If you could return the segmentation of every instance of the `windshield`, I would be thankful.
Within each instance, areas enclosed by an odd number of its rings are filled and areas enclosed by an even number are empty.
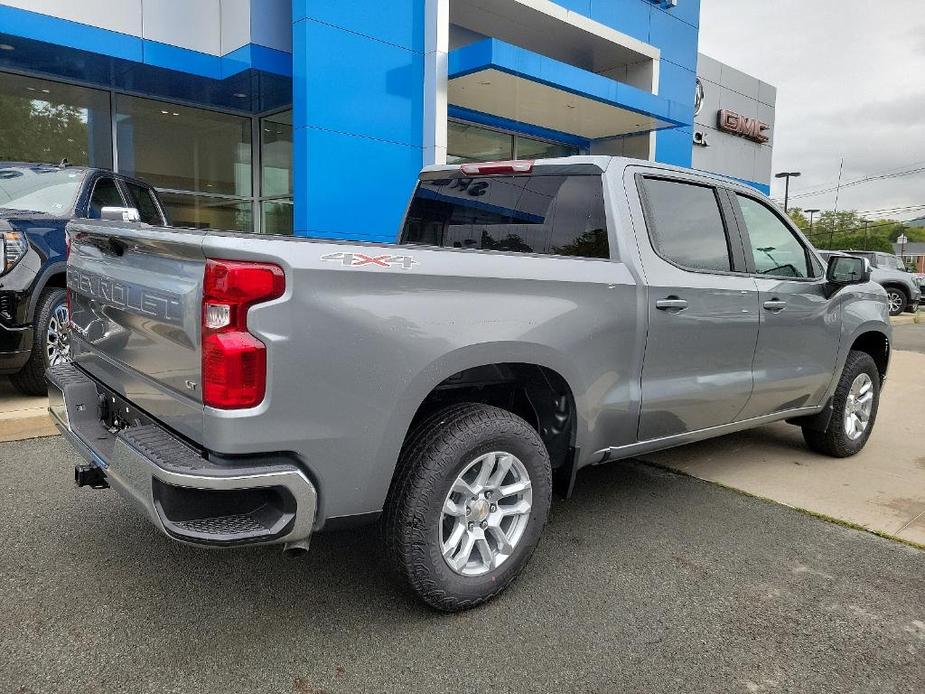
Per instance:
[[[54,168],[45,166],[16,166],[0,165],[0,208],[34,212],[57,216],[69,215],[74,206],[84,174],[84,171]]]

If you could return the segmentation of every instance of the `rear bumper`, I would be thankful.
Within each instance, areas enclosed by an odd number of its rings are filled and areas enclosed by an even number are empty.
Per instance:
[[[278,543],[304,543],[311,536],[317,509],[317,494],[313,484],[302,470],[278,457],[266,460],[214,461],[209,453],[196,450],[153,421],[140,421],[114,434],[101,421],[100,402],[110,394],[74,365],[63,365],[49,369],[49,411],[58,429],[90,465],[101,470],[108,485],[137,506],[162,532],[179,541],[200,545],[223,546]]]

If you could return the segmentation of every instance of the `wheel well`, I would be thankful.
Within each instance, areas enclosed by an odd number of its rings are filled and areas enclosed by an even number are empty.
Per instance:
[[[434,388],[417,410],[411,428],[430,413],[448,405],[465,402],[488,404],[509,411],[525,420],[538,432],[547,448],[554,469],[571,469],[575,455],[575,442],[577,426],[576,408],[572,392],[564,378],[555,371],[538,365],[517,363],[504,363],[476,367],[464,370],[448,378]]]
[[[910,298],[910,294],[907,288],[900,284],[893,283],[887,282],[882,285],[886,290],[893,289],[898,290],[904,294],[907,300]]]
[[[43,288],[52,287],[62,288],[66,288],[66,275],[63,271],[52,275],[47,279],[45,283]]]
[[[878,368],[881,380],[885,379],[889,362],[890,350],[890,343],[888,338],[883,333],[877,332],[868,332],[859,336],[852,345],[851,350],[864,352],[870,355],[874,360]]]

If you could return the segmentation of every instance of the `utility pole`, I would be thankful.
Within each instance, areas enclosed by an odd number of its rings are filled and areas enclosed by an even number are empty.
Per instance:
[[[776,178],[785,178],[785,184],[784,212],[789,213],[789,195],[790,179],[801,176],[801,172],[782,172],[775,175]]]
[[[897,239],[897,243],[899,243],[901,247],[900,252],[900,259],[904,266],[904,268],[907,268],[906,263],[904,256],[906,243],[908,243],[908,238],[906,234],[902,233]]]

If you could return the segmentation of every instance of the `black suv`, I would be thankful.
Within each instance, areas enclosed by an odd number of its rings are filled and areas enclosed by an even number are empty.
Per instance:
[[[136,209],[142,222],[157,226],[168,225],[164,209],[154,189],[146,183],[100,169],[62,165],[18,163],[0,163],[0,374],[7,374],[15,387],[23,393],[39,395],[47,393],[44,374],[47,367],[68,359],[70,349],[67,335],[68,311],[66,300],[66,224],[73,218],[101,219],[105,207]]]

